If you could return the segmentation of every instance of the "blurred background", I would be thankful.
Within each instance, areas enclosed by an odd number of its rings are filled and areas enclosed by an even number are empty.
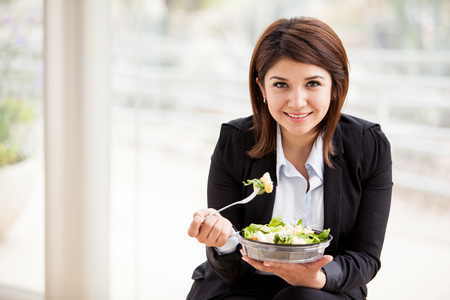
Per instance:
[[[248,89],[248,67],[254,43],[269,24],[281,17],[312,16],[328,23],[341,38],[348,52],[351,67],[349,95],[343,111],[379,123],[392,144],[394,184],[391,214],[382,257],[382,269],[369,285],[369,299],[450,299],[450,293],[446,286],[450,262],[446,258],[450,250],[450,236],[446,231],[450,224],[450,87],[450,0],[287,0],[281,1],[257,0],[111,0],[111,118],[110,129],[111,299],[184,299],[192,283],[191,274],[195,267],[205,260],[204,247],[187,236],[187,227],[194,212],[206,206],[206,184],[210,158],[217,139],[221,123],[251,114]],[[13,291],[25,297],[8,299],[43,299],[45,291],[44,230],[45,218],[44,159],[43,50],[43,0],[0,0],[0,294]]]

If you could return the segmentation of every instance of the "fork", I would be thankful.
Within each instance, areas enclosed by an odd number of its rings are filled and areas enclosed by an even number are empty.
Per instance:
[[[222,208],[211,214],[207,216],[204,220],[205,221],[212,216],[218,213],[235,205],[241,204],[245,204],[249,202],[254,199],[261,189],[261,187],[258,187],[253,191],[254,192],[244,199],[230,204]]]

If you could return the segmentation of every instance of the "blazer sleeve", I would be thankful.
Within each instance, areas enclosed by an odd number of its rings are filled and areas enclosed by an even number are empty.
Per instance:
[[[246,145],[247,144],[245,132],[229,124],[223,124],[221,130],[219,139],[212,156],[208,180],[207,194],[208,202],[208,207],[218,209],[241,199],[244,192],[242,181],[245,175]],[[249,264],[242,261],[240,252],[241,246],[239,244],[235,252],[223,255],[219,254],[215,248],[211,247],[206,248],[208,262],[217,275],[225,282],[230,285],[239,284],[246,284],[245,278],[250,278],[253,271]],[[235,228],[239,230],[243,227],[244,211],[242,206],[236,206],[220,213],[232,223]]]
[[[340,238],[342,252],[337,255],[334,260],[323,268],[327,276],[327,282],[323,289],[332,292],[341,292],[361,286],[365,286],[377,273],[381,265],[380,258],[386,230],[390,208],[392,189],[392,165],[390,144],[378,125],[375,125],[364,131],[359,149],[362,149],[362,158],[358,163],[361,190],[359,203],[359,207],[354,208],[356,213],[352,230]]]

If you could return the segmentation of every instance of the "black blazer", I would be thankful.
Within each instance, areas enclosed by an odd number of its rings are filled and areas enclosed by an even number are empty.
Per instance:
[[[364,299],[367,294],[366,284],[375,276],[380,267],[380,257],[386,229],[390,207],[392,187],[392,168],[390,144],[378,125],[361,119],[343,114],[336,129],[333,139],[335,154],[330,158],[334,168],[324,166],[324,228],[330,228],[334,239],[324,253],[334,256],[334,260],[324,267],[327,278],[324,290],[336,293],[344,292],[358,299]],[[245,186],[241,183],[248,179],[259,178],[268,170],[274,183],[274,191],[269,194],[265,193],[246,205],[234,206],[221,214],[230,220],[234,227],[239,230],[253,223],[266,224],[271,220],[276,191],[276,153],[271,154],[259,159],[253,159],[245,154],[255,143],[254,134],[250,129],[253,124],[252,117],[235,120],[222,125],[220,136],[212,157],[208,185],[208,206],[218,209],[247,196],[253,191],[252,186]],[[195,281],[188,299],[205,299],[232,290],[234,286],[243,285],[253,276],[255,269],[241,259],[240,246],[233,254],[219,255],[215,249],[207,247],[207,260],[194,271],[193,277]]]

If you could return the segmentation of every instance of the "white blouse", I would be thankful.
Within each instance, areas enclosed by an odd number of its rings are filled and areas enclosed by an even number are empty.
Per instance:
[[[284,223],[296,224],[301,218],[303,221],[303,225],[318,230],[323,230],[324,225],[323,188],[323,174],[324,170],[323,149],[323,143],[321,134],[317,139],[305,164],[309,177],[309,183],[310,187],[307,192],[308,183],[301,173],[285,158],[282,145],[281,132],[279,124],[277,130],[277,185],[274,208],[272,216],[282,215]]]

